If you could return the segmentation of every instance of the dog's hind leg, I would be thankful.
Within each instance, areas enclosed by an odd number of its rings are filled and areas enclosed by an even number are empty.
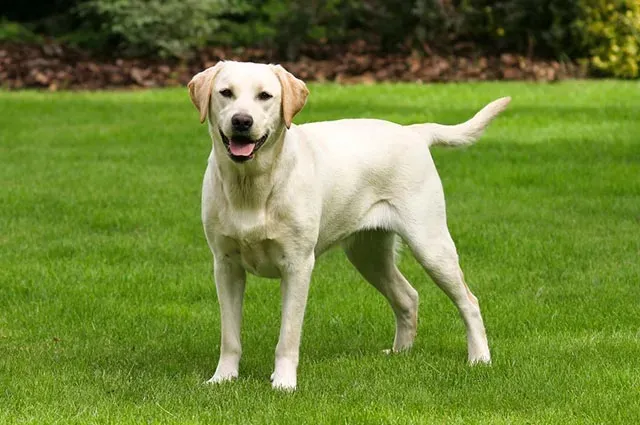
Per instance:
[[[393,232],[378,230],[361,231],[352,236],[344,246],[347,257],[366,280],[385,296],[393,310],[396,320],[396,332],[392,351],[402,351],[410,348],[415,338],[417,328],[418,294],[397,268],[395,261],[395,242],[396,236]]]
[[[402,237],[409,246],[418,261],[435,282],[448,296],[455,304],[461,315],[466,327],[468,350],[468,359],[470,363],[490,363],[490,354],[484,325],[478,301],[466,284],[459,263],[455,245],[448,231],[444,215],[436,214],[426,214],[421,217],[431,217],[431,220],[406,220]]]

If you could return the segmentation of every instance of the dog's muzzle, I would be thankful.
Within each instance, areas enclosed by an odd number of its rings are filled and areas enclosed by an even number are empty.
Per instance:
[[[269,133],[256,140],[244,135],[234,135],[230,137],[226,136],[220,128],[219,131],[223,144],[224,144],[231,159],[237,162],[244,162],[253,158],[255,154],[265,142],[267,140]]]

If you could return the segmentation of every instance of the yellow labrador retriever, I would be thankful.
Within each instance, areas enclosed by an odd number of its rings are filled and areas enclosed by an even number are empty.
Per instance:
[[[246,272],[263,277],[281,279],[282,307],[281,328],[275,352],[275,367],[271,379],[274,388],[292,390],[296,388],[300,338],[310,279],[316,258],[333,246],[340,245],[353,265],[388,301],[395,314],[396,329],[392,352],[410,349],[416,335],[418,294],[396,267],[394,248],[397,236],[403,239],[429,275],[456,305],[466,325],[469,363],[490,363],[490,353],[478,302],[465,283],[454,244],[447,227],[443,189],[429,150],[430,145],[465,145],[474,142],[493,118],[507,106],[511,98],[501,98],[489,104],[468,121],[458,125],[420,124],[405,126],[376,119],[353,119],[296,125],[291,122],[305,104],[308,92],[305,84],[280,66],[237,62],[221,62],[194,76],[188,86],[191,99],[199,112],[201,122],[207,121],[212,147],[204,177],[202,199],[202,218],[208,243],[213,254],[214,273],[221,314],[221,341],[219,362],[213,376],[208,382],[214,383],[237,378],[241,353],[241,315]]]

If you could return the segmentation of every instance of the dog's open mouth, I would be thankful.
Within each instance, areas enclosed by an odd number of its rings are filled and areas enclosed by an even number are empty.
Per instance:
[[[259,139],[255,140],[247,136],[239,135],[235,135],[229,138],[219,129],[222,140],[230,156],[234,161],[241,162],[251,159],[268,138],[268,133],[267,133]]]

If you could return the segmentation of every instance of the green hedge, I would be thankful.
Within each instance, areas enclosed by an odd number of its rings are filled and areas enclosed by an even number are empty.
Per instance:
[[[586,60],[594,71],[608,76],[637,78],[640,58],[640,1],[636,0],[363,0],[60,0],[49,1],[34,0],[28,3],[13,2],[5,14],[6,18],[26,23],[27,33],[6,20],[0,23],[0,39],[34,32],[55,36],[67,42],[95,50],[126,55],[152,55],[185,57],[198,48],[212,45],[257,46],[274,50],[281,59],[298,60],[304,45],[343,45],[354,40],[364,40],[368,45],[383,52],[416,50],[449,52],[470,44],[477,53],[511,52],[549,58]]]
[[[625,0],[613,2],[602,0],[582,0],[581,16],[576,22],[577,33],[581,36],[583,44],[588,52],[588,61],[592,68],[604,75],[627,78],[635,78],[639,77],[640,51],[640,0]]]
[[[183,56],[194,49],[204,46],[215,38],[221,27],[221,16],[225,14],[244,11],[245,3],[235,5],[233,0],[184,0],[176,1],[154,0],[89,0],[77,6],[72,12],[82,17],[85,23],[83,29],[79,34],[90,34],[95,32],[96,37],[89,39],[97,47],[103,48],[112,45],[125,54],[135,56],[156,54],[162,56]],[[91,23],[95,31],[90,30],[86,23]]]

